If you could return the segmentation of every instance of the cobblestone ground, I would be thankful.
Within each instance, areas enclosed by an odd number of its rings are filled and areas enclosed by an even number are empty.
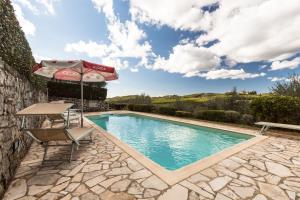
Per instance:
[[[168,185],[111,142],[98,132],[95,131],[93,135],[94,139],[93,143],[80,146],[79,150],[75,152],[74,157],[75,161],[68,163],[53,162],[42,166],[41,161],[43,150],[39,144],[33,144],[18,170],[13,181],[5,195],[4,199],[9,200],[13,199],[32,200],[36,199],[93,200],[118,200],[140,199],[155,200],[180,200],[219,199],[223,200],[232,199],[254,199],[258,200],[273,199],[279,200],[292,199],[300,199],[300,141],[282,138],[271,137],[224,160],[215,165],[200,172],[172,186]],[[50,158],[58,158],[66,149],[64,148],[49,149]]]

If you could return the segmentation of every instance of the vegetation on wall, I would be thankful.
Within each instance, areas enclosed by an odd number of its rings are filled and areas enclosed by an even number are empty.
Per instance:
[[[36,87],[43,88],[45,87],[45,83],[42,78],[33,75],[31,69],[35,62],[32,52],[24,33],[21,28],[15,15],[14,10],[11,4],[10,0],[1,0],[0,3],[0,47],[0,57],[9,65],[13,67],[21,74],[22,74],[36,86]]]

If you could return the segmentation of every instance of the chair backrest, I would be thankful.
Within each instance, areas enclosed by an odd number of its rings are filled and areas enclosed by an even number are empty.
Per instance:
[[[58,115],[47,115],[47,117],[48,117],[50,121],[59,120],[64,120],[64,116],[63,118],[62,114]]]
[[[31,137],[39,142],[59,141],[66,140],[70,140],[70,138],[68,135],[68,134],[64,128],[39,128],[35,129],[28,129],[24,130],[27,134],[31,136]]]

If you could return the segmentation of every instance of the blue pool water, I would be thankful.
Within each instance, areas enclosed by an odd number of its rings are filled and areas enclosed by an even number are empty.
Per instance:
[[[253,136],[235,133],[226,131],[181,123],[136,115],[132,114],[106,114],[104,115],[87,117],[96,124],[115,136],[152,160],[168,170],[175,170],[211,155],[235,144],[242,142],[251,138]]]

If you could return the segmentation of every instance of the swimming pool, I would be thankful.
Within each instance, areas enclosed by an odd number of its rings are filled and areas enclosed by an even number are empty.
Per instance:
[[[101,114],[103,115],[89,116],[87,118],[122,141],[126,143],[150,159],[166,169],[170,170],[174,170],[178,169],[214,154],[234,145],[252,138],[254,136],[199,126],[182,123],[139,115],[133,114]]]

